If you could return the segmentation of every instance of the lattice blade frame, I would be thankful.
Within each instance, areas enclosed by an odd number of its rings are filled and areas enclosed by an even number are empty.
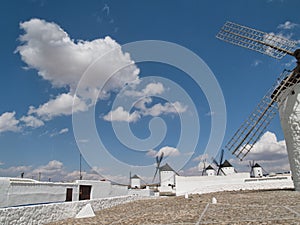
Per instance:
[[[286,55],[286,54],[293,55],[294,49],[297,43],[296,41],[292,41],[288,39],[281,36],[275,35],[272,33],[267,33],[257,30],[244,26],[231,22],[227,21],[223,26],[220,31],[216,36],[217,38],[226,42],[259,52],[267,55],[277,59],[280,59]]]
[[[255,144],[263,134],[265,130],[275,116],[277,112],[278,105],[279,105],[283,102],[278,102],[278,97],[283,91],[287,91],[295,84],[300,82],[300,75],[293,72],[288,71],[284,71],[277,80],[277,81],[263,98],[254,111],[250,116],[242,125],[236,132],[226,145],[225,148],[241,160],[248,154]]]

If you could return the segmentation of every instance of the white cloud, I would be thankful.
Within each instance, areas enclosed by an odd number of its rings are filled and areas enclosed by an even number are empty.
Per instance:
[[[267,131],[253,147],[251,151],[247,155],[243,161],[236,159],[232,159],[229,161],[238,167],[245,167],[249,165],[249,161],[255,160],[257,162],[268,172],[281,172],[290,170],[287,153],[285,141],[278,141],[276,136],[274,133]]]
[[[203,154],[201,155],[200,155],[192,159],[194,160],[191,161],[200,162],[201,162],[210,158],[208,154]]]
[[[176,148],[168,146],[165,146],[163,147],[158,151],[152,150],[152,149],[147,152],[147,155],[152,157],[161,156],[163,152],[164,153],[164,157],[168,156],[172,156],[173,157],[178,156],[180,155],[180,151]]]
[[[32,166],[12,166],[14,167],[4,168],[0,168],[0,176],[7,177],[20,177],[21,173],[23,173],[23,172],[27,174],[27,172],[28,172],[32,170]]]
[[[73,97],[70,93],[63,93],[55,98],[50,100],[46,103],[42,105],[41,104],[38,108],[34,108],[32,105],[30,108],[28,114],[35,114],[45,120],[48,120],[56,116],[67,115],[71,115],[73,111],[75,113],[81,111],[86,111],[88,107],[87,106],[84,101],[83,101],[79,98],[77,96]]]
[[[298,25],[298,24],[290,22],[291,21],[286,21],[285,23],[281,24],[279,24],[277,28],[280,29],[289,30],[294,28],[300,25]]]
[[[104,120],[109,121],[129,122],[136,122],[140,117],[139,113],[137,112],[136,111],[130,114],[129,112],[125,111],[123,107],[121,106],[120,106],[115,109],[116,110],[111,111],[106,115],[103,118]]]
[[[81,97],[90,98],[95,96],[99,92],[99,88],[104,84],[111,75],[117,71],[116,75],[109,80],[105,87],[103,94],[121,87],[125,84],[138,80],[139,69],[135,65],[128,53],[123,53],[119,44],[108,36],[103,39],[98,39],[91,41],[74,41],[59,25],[39,19],[32,19],[20,24],[20,28],[25,32],[20,38],[22,45],[18,46],[16,51],[20,54],[23,61],[27,64],[28,68],[32,68],[38,70],[38,74],[44,79],[50,81],[55,87],[69,87],[72,94],[74,92],[80,79],[87,68],[96,60],[102,56],[101,61],[97,61],[97,64],[93,70],[89,70],[90,74],[81,81],[82,87],[77,93]],[[128,66],[120,71],[118,71],[125,66]]]
[[[70,130],[68,128],[64,128],[60,130],[59,133],[59,134],[63,134],[68,132]]]
[[[30,116],[25,116],[21,117],[20,121],[24,122],[27,127],[37,128],[43,126],[44,126],[44,122],[41,120],[33,116],[29,115]]]
[[[276,136],[274,133],[267,131],[259,140],[253,147],[253,148],[249,154],[248,158],[252,160],[275,160],[280,159],[287,156],[287,154],[286,145],[284,140],[280,141],[278,141]]]
[[[164,104],[159,103],[149,108],[144,109],[142,113],[144,115],[158,116],[162,114],[177,113],[182,113],[186,111],[187,110],[187,106],[183,106],[180,102],[176,101],[177,102],[171,103],[167,102]]]
[[[52,134],[51,132],[49,136],[52,137],[54,137],[68,132],[70,130],[68,128],[64,128],[62,129],[59,131],[58,132],[55,128],[53,132],[52,130]]]
[[[159,82],[155,83],[151,83],[147,84],[145,88],[140,91],[130,90],[125,91],[124,94],[124,95],[134,97],[139,97],[152,96],[160,94],[162,94],[164,91],[165,90],[163,84]]]
[[[0,176],[9,177],[20,177],[24,171],[24,178],[29,178],[38,179],[40,173],[41,181],[48,181],[49,177],[53,181],[71,181],[78,180],[80,176],[80,170],[67,171],[63,163],[57,160],[52,160],[45,165],[41,165],[36,167],[23,165],[21,166],[15,166],[7,168],[0,168]],[[82,174],[83,179],[92,180],[100,180],[104,178],[110,179],[113,181],[117,181],[121,183],[128,183],[128,177],[119,175],[120,176],[116,176],[108,174],[104,174],[104,169],[100,168],[92,168],[90,169],[81,171],[81,176]]]
[[[0,161],[0,166],[4,165],[4,163]]]
[[[142,111],[147,109],[147,104],[153,103],[152,102],[152,98],[150,97],[145,97],[140,99],[139,98],[139,102],[138,100],[134,105],[134,107],[140,110],[142,110]]]
[[[0,116],[0,133],[3,132],[9,131],[16,132],[20,130],[19,126],[18,128],[19,122],[15,117],[16,112],[6,112],[1,115]]]
[[[150,107],[145,106],[153,101],[151,100],[152,99],[147,97],[135,103],[134,107],[138,109],[138,110],[131,113],[127,111],[121,106],[118,107],[114,110],[110,111],[107,115],[103,116],[103,119],[107,121],[133,122],[135,122],[144,116],[153,116],[153,117],[162,115],[181,113],[185,112],[187,110],[187,106],[183,106],[180,102],[177,101],[173,103],[166,102],[165,104],[158,103]]]

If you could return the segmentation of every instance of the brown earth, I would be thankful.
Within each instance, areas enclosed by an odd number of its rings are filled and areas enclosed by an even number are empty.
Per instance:
[[[140,200],[95,212],[96,216],[91,218],[77,219],[69,219],[53,223],[51,225],[65,224],[67,225],[84,224],[88,225],[93,224],[126,224],[130,225],[145,224],[222,224],[228,224],[232,225],[239,224],[289,224],[300,224],[300,192],[285,190],[279,191],[250,191],[228,192],[223,192],[198,195],[190,195],[188,199],[182,197],[163,197],[154,199]],[[214,196],[217,200],[217,204],[211,204]]]

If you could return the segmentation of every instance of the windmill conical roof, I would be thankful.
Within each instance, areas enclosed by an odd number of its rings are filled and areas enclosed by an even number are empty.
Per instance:
[[[136,174],[130,178],[134,179],[140,179],[140,177],[138,177]]]
[[[256,167],[261,167],[257,162],[253,167],[253,168],[255,167],[258,168]]]
[[[158,169],[161,171],[174,171],[175,172],[168,164],[167,162],[166,164]]]
[[[222,163],[221,167],[232,167],[232,166],[229,162],[228,160],[225,160],[223,164]]]
[[[206,166],[206,170],[214,170],[214,169],[210,164],[207,168]]]

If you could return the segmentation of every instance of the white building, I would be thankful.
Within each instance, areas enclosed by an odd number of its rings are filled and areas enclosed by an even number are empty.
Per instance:
[[[215,176],[215,170],[210,164],[209,166],[205,168],[205,175],[208,176]]]
[[[223,164],[221,166],[221,171],[220,175],[224,175],[226,176],[231,175],[236,173],[234,168],[226,159]]]
[[[158,187],[159,192],[162,193],[174,193],[175,181],[176,172],[167,164],[165,164],[165,165],[159,168],[160,180],[160,187]]]
[[[135,175],[131,177],[131,186],[130,184],[131,188],[136,188],[140,189],[141,187],[141,181],[140,177],[139,177],[136,175]]]
[[[31,179],[21,178],[0,177],[0,207],[18,206],[23,205],[57,202],[73,201],[84,200],[108,197],[119,196],[128,194],[127,186],[113,185],[108,181],[93,181],[79,180],[74,183],[50,182],[42,182]]]
[[[174,187],[175,185],[175,178],[176,172],[167,164],[165,164],[165,165],[159,168],[160,174],[160,186],[163,187],[167,187],[169,186]]]
[[[253,176],[257,178],[258,177],[262,177],[263,175],[262,168],[257,162],[253,167]]]

